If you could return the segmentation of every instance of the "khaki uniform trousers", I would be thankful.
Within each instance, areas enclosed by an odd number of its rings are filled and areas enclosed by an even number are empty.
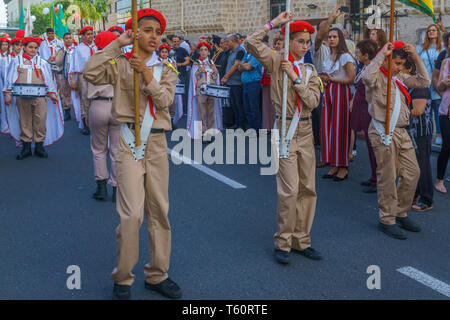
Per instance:
[[[415,192],[420,175],[420,170],[418,165],[414,147],[410,137],[406,129],[402,128],[395,128],[391,146],[384,145],[380,136],[371,122],[369,129],[369,137],[372,144],[377,163],[377,184],[379,215],[380,222],[387,225],[392,225],[396,223],[396,217],[405,217],[412,204]],[[397,175],[399,179],[396,186],[396,179]]]
[[[89,112],[89,124],[91,132],[91,148],[93,155],[95,178],[95,180],[105,180],[109,178],[108,183],[115,188],[117,186],[115,157],[116,157],[119,147],[119,143],[121,124],[114,119],[111,113],[112,105],[112,101],[102,100],[92,100]],[[109,152],[111,167],[111,174],[108,173],[107,160],[107,153]]]
[[[116,160],[118,189],[117,198],[117,212],[121,222],[116,230],[116,240],[118,252],[118,264],[110,276],[118,285],[132,285],[136,276],[131,272],[138,261],[139,253],[139,230],[144,218],[144,210],[147,220],[147,228],[149,236],[150,263],[145,265],[144,270],[146,281],[151,284],[157,284],[167,279],[170,261],[171,243],[171,230],[168,217],[169,203],[168,191],[169,175],[169,169],[167,145],[165,133],[153,133],[149,135],[145,154],[145,158],[139,161],[135,161],[129,148],[121,135]]]
[[[56,74],[55,76],[60,97],[62,97],[62,105],[63,109],[69,109],[72,107],[71,94],[71,89],[69,83],[67,79],[65,79],[63,74]]]
[[[206,95],[201,94],[197,94],[197,101],[198,111],[200,118],[202,122],[202,133],[210,129],[213,129],[215,125],[214,112],[214,98]]]
[[[25,142],[42,142],[45,140],[46,132],[47,106],[47,97],[31,98],[24,98],[16,97],[16,105],[17,105],[20,117],[20,124],[21,130],[20,139]]]
[[[314,217],[317,197],[315,189],[315,153],[312,128],[312,120],[300,121],[295,134],[290,144],[290,154],[288,159],[279,159],[279,169],[276,176],[278,200],[277,219],[278,229],[274,236],[275,244],[275,248],[284,251],[290,251],[292,248],[298,250],[304,250],[311,246],[311,241],[310,232]],[[281,129],[281,121],[277,119],[277,127]],[[288,129],[291,121],[287,121],[287,127]]]

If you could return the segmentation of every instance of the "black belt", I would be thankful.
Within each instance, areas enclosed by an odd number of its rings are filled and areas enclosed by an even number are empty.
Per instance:
[[[409,130],[410,128],[410,126],[409,125],[405,125],[403,126],[399,126],[396,128],[403,128]]]
[[[163,133],[166,131],[163,129],[156,129],[152,128],[150,133]],[[134,131],[135,127],[135,124],[133,123],[126,123],[126,125],[127,125],[129,129]]]
[[[301,121],[305,121],[311,119],[312,119],[312,115],[304,117],[302,117],[298,120]],[[276,119],[277,119],[281,120],[282,118],[281,116],[277,115],[276,114]],[[294,118],[292,117],[286,117],[286,120],[290,120],[290,121]]]
[[[92,99],[93,101],[96,100],[108,101],[112,101],[114,99],[111,97],[97,97]]]

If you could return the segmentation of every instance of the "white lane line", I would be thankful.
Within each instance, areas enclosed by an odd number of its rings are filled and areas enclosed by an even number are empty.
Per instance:
[[[408,266],[397,269],[397,271],[411,278],[432,289],[450,298],[450,285],[435,278],[412,267]]]
[[[225,184],[226,184],[235,189],[242,189],[247,188],[246,186],[239,183],[203,165],[174,151],[172,149],[168,148],[169,153],[171,156],[176,158],[186,164],[190,165],[208,175]]]

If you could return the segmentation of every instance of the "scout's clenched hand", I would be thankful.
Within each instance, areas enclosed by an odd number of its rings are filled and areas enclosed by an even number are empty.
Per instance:
[[[130,59],[130,62],[132,69],[140,73],[142,73],[147,67],[145,60],[139,56],[134,53],[133,53]]]
[[[133,31],[131,30],[127,30],[118,37],[116,41],[118,42],[119,47],[121,47],[129,45],[133,43],[134,38]]]

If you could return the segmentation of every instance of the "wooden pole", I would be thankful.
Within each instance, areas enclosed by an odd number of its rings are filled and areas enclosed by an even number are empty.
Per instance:
[[[289,153],[287,149],[286,140],[286,124],[287,102],[287,97],[288,77],[286,72],[284,72],[283,77],[283,84],[282,107],[282,115],[280,145],[279,150],[280,150],[279,154],[279,158],[289,158]],[[289,56],[290,22],[286,24],[285,30],[284,53],[284,60],[288,60]],[[291,0],[286,0],[286,11],[290,13],[291,5]]]
[[[392,53],[389,57],[388,64],[388,77],[387,98],[386,109],[385,134],[389,136],[390,130],[389,131],[390,124],[391,113],[390,111],[391,95],[392,73]],[[395,0],[391,0],[390,23],[389,42],[393,44],[394,38],[394,18],[395,4]]]
[[[135,144],[137,148],[141,145],[140,128],[140,98],[139,77],[139,73],[136,71],[134,71],[134,87],[135,109]],[[137,55],[139,54],[139,50],[137,36],[138,29],[137,8],[137,0],[132,0],[132,28],[134,36],[133,45],[133,53]]]

